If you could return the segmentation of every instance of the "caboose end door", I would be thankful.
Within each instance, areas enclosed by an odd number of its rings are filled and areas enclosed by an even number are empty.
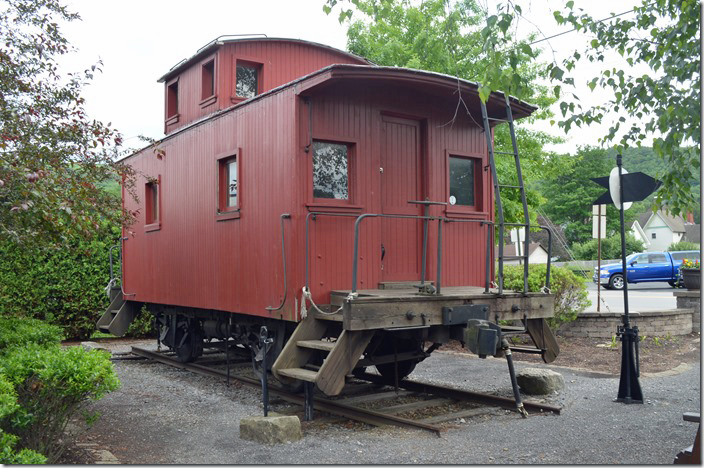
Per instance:
[[[422,208],[418,205],[408,201],[423,200],[421,171],[422,167],[422,127],[418,121],[382,115],[381,149],[380,153],[381,213],[388,215],[422,215]],[[381,282],[395,282],[416,281],[420,280],[422,257],[422,221],[415,219],[381,218]]]

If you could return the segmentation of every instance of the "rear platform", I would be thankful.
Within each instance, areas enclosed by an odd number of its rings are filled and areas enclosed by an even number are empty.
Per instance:
[[[538,319],[552,317],[554,313],[554,296],[550,294],[503,291],[500,295],[497,289],[489,289],[488,294],[482,287],[444,287],[440,295],[419,293],[419,288],[410,286],[403,288],[358,290],[356,296],[349,291],[339,290],[331,292],[331,310],[341,309],[337,314],[325,315],[315,311],[315,317],[319,319],[342,321],[344,330],[362,330],[443,325],[451,325],[447,318],[443,319],[443,309],[466,305],[484,305],[488,307],[488,316],[491,321],[507,320]]]

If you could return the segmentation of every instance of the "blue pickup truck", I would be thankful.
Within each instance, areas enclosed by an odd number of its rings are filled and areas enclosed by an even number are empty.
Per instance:
[[[700,251],[678,251],[674,252],[654,252],[634,253],[626,257],[628,283],[653,282],[667,282],[673,287],[678,287],[679,275],[679,268],[685,258],[693,260],[700,259]],[[621,290],[624,286],[622,262],[612,264],[602,265],[600,270],[595,266],[593,281],[601,283],[605,288]]]

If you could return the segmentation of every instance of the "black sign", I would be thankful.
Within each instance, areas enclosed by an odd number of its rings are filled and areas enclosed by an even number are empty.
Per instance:
[[[642,172],[628,173],[621,176],[623,187],[623,199],[621,203],[641,201],[659,188],[662,182]],[[593,204],[594,205],[613,203],[609,190],[598,198]],[[610,176],[594,178],[590,179],[603,187],[609,189],[609,182]]]

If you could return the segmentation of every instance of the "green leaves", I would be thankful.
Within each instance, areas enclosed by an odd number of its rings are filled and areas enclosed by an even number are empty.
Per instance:
[[[558,328],[560,324],[574,321],[579,313],[585,310],[591,303],[588,298],[585,280],[577,276],[571,271],[566,268],[552,266],[550,288],[555,297],[555,312],[553,317],[548,319],[548,323],[552,329]],[[504,267],[504,284],[506,288],[518,291],[523,291],[523,266],[509,265]],[[539,292],[544,285],[546,274],[547,265],[529,265],[528,287],[530,292]]]
[[[64,441],[71,435],[65,429],[69,419],[78,422],[77,416],[83,415],[87,424],[95,419],[83,410],[88,400],[97,400],[120,386],[108,354],[101,351],[88,351],[79,346],[62,348],[58,343],[42,343],[36,339],[26,342],[3,349],[0,355],[0,395],[8,395],[14,400],[7,403],[7,398],[0,397],[0,461],[8,463],[23,463],[12,459],[29,460],[24,463],[42,463],[48,459],[49,463],[56,463],[64,448]],[[53,334],[51,328],[39,321],[30,319],[21,319],[24,323],[18,325],[18,319],[0,318],[0,330],[11,335],[5,338],[8,342],[19,343],[22,339],[22,333],[16,334],[16,330],[35,328],[40,336]],[[14,453],[15,443],[32,450]],[[2,430],[12,432],[8,439]],[[1,411],[4,403],[5,411]]]
[[[130,168],[114,161],[122,140],[120,135],[108,125],[91,120],[84,110],[83,88],[101,68],[95,65],[80,73],[59,74],[56,61],[60,56],[70,52],[71,48],[57,26],[57,22],[78,19],[77,15],[67,13],[59,0],[16,0],[4,3],[5,9],[0,16],[0,131],[0,236],[24,243],[61,243],[72,237],[89,238],[99,220],[108,219],[118,223],[123,221],[119,200],[107,196],[97,185],[110,180],[119,181],[131,174]]]

